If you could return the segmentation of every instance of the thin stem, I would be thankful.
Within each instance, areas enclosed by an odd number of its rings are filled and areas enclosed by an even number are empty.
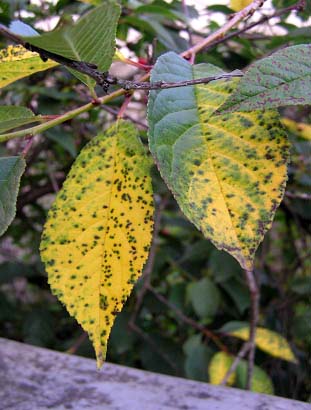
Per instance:
[[[119,90],[115,92],[103,97],[99,98],[96,103],[92,102],[84,105],[68,112],[42,124],[37,125],[33,127],[13,132],[0,135],[0,143],[7,141],[14,138],[24,137],[26,135],[32,136],[43,132],[53,127],[71,119],[81,114],[90,110],[98,105],[106,103],[124,94],[124,90]]]
[[[252,379],[254,366],[255,353],[256,345],[255,346],[256,329],[258,321],[259,311],[259,299],[260,295],[258,287],[255,278],[253,270],[245,270],[245,274],[247,285],[248,286],[251,298],[251,305],[250,324],[249,341],[248,339],[249,346],[248,361],[248,365],[246,385],[246,389],[250,391]]]
[[[264,4],[266,0],[254,0],[253,2],[239,12],[235,13],[233,17],[225,24],[219,29],[215,32],[211,34],[200,42],[187,50],[180,55],[186,57],[192,57],[190,56],[197,53],[216,41],[223,38],[227,32],[237,25],[240,21],[244,20],[254,14],[254,12],[260,8]]]
[[[308,200],[311,200],[311,194],[305,193],[295,192],[291,192],[287,191],[285,194],[288,198]]]
[[[198,84],[204,84],[208,83],[212,81],[223,79],[230,79],[236,77],[243,77],[243,72],[239,70],[236,70],[231,73],[226,73],[215,76],[206,77],[202,78],[177,82],[167,82],[163,81],[153,82],[139,82],[124,80],[116,80],[116,84],[117,84],[126,90],[132,90],[136,89],[151,90],[165,89],[183,87],[190,86]]]
[[[211,43],[210,43],[204,48],[204,52],[205,51],[221,43],[223,43],[229,40],[234,37],[236,37],[241,34],[249,30],[254,27],[270,20],[270,19],[278,17],[291,11],[304,9],[305,5],[305,1],[304,0],[300,0],[295,4],[279,10],[275,12],[275,13],[268,16],[263,17],[257,21],[250,24],[241,29],[228,34],[222,38],[220,38]],[[268,37],[263,37],[266,38]]]
[[[203,334],[209,339],[213,341],[223,352],[229,353],[227,348],[221,341],[217,335],[202,325],[196,322],[191,318],[187,316],[181,311],[177,307],[156,291],[153,287],[149,285],[148,288],[154,295],[158,300],[164,304],[170,309],[185,323],[189,325]]]
[[[230,377],[235,371],[237,367],[240,362],[245,356],[249,351],[250,346],[249,342],[245,342],[247,343],[244,343],[238,354],[236,356],[231,366],[225,375],[224,378],[220,384],[221,385],[225,386],[227,383]]]

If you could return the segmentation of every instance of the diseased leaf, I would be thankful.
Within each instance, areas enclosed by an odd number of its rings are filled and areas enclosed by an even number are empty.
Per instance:
[[[271,379],[266,372],[259,367],[255,365],[253,370],[253,374],[251,384],[251,391],[264,394],[274,394],[274,389],[273,384]],[[248,365],[245,360],[241,360],[236,370],[236,383],[237,387],[241,388],[245,388],[247,377],[247,369]]]
[[[287,139],[279,121],[278,112],[272,111],[216,115],[215,111],[222,105],[238,83],[236,79],[231,81],[219,80],[209,84],[173,89],[167,89],[151,92],[148,105],[149,137],[150,149],[165,180],[172,191],[183,212],[219,249],[223,249],[236,258],[244,269],[252,269],[255,252],[265,233],[270,227],[275,211],[283,197],[286,180],[286,164],[289,156]],[[192,65],[171,51],[159,58],[151,74],[151,81],[180,81],[222,74],[222,70],[210,64]]]
[[[256,346],[260,349],[274,357],[280,358],[284,360],[292,362],[296,362],[296,359],[287,341],[282,336],[275,332],[261,327],[257,327],[256,332]],[[247,325],[235,330],[230,331],[228,327],[223,327],[221,330],[233,336],[246,341],[249,339],[249,326]]]
[[[266,58],[260,60],[251,65],[239,83],[235,91],[224,103],[219,109],[219,112],[248,111],[271,108],[290,105],[300,105],[311,104],[311,44],[306,44],[289,47],[281,50]]]
[[[114,124],[109,130],[93,139],[80,153],[71,170],[49,213],[47,222],[42,236],[41,255],[46,267],[52,291],[66,306],[69,313],[77,319],[92,341],[96,352],[98,366],[101,366],[104,360],[110,331],[116,314],[120,311],[141,271],[147,258],[152,234],[153,203],[149,161],[142,145],[138,139],[135,128],[131,124],[121,121]]]
[[[50,60],[43,62],[37,53],[30,52],[21,46],[8,46],[7,48],[0,51],[0,87],[3,87],[17,80],[28,76],[37,72],[43,71],[58,65],[58,63]]]
[[[36,117],[32,111],[25,107],[13,106],[0,106],[0,133],[3,133],[13,128],[16,128],[39,120],[41,117]]]
[[[76,24],[67,24],[48,33],[43,34],[39,36],[23,37],[23,39],[32,45],[39,47],[43,49],[72,60],[86,62],[96,64],[99,70],[103,71],[107,71],[111,65],[115,50],[115,46],[116,28],[120,13],[120,6],[111,2],[107,2],[103,5],[93,9],[80,18]],[[70,70],[72,73],[91,88],[95,86],[95,81],[89,77],[74,70]]]
[[[24,158],[17,156],[12,157],[0,157],[0,236],[5,232],[15,216],[16,210],[16,202],[20,183],[20,179],[25,169],[26,164]]]
[[[212,384],[219,385],[222,381],[226,375],[232,364],[235,358],[224,352],[217,352],[212,358],[208,367],[209,381]],[[232,385],[235,381],[235,373],[232,373],[227,381],[227,385]]]

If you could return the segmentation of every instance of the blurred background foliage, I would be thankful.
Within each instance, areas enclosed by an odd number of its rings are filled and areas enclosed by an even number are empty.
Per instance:
[[[232,353],[236,353],[242,343],[218,330],[230,321],[247,321],[250,302],[242,271],[233,258],[213,247],[185,218],[154,168],[154,182],[157,206],[156,238],[144,276],[139,282],[113,327],[108,350],[108,361],[149,370],[208,382],[208,366],[212,356],[224,346]],[[57,350],[94,357],[92,346],[78,325],[51,293],[38,251],[41,231],[49,208],[75,157],[85,143],[113,121],[122,100],[116,100],[108,107],[100,108],[48,131],[42,136],[37,136],[27,158],[27,169],[23,177],[17,208],[17,217],[0,242],[0,336]],[[308,400],[311,394],[310,365],[311,338],[310,279],[311,212],[310,201],[311,189],[310,128],[303,134],[293,125],[288,135],[293,144],[287,192],[273,224],[257,254],[256,273],[261,289],[260,325],[280,333],[289,341],[298,360],[297,365],[273,358],[257,349],[256,364],[266,371],[273,380],[275,394],[300,400]],[[210,32],[216,30],[232,13],[228,2],[192,2],[186,9],[181,1],[122,0],[122,14],[118,31],[118,45],[131,58],[147,62],[153,45],[153,58],[168,50],[180,52]],[[270,19],[239,35],[215,46],[197,56],[196,62],[209,62],[229,70],[241,68],[281,47],[310,42],[310,19],[311,7],[308,1],[303,12],[284,11],[279,18]],[[17,82],[1,90],[2,104],[27,106],[37,113],[53,115],[67,111],[90,100],[89,91],[64,69],[57,68]],[[7,24],[16,17],[39,29],[52,29],[63,14],[80,15],[89,9],[91,1],[50,1],[0,0],[0,23]],[[137,92],[127,112],[137,122],[142,138],[146,142],[145,110],[146,94]],[[310,107],[291,107],[281,111],[281,115],[299,123],[310,124],[311,112]],[[294,0],[273,0],[252,18],[252,22],[294,5]],[[16,140],[0,146],[0,156],[19,154],[26,141]],[[138,73],[117,63],[112,69],[115,75],[132,77]],[[0,39],[2,48],[7,44]],[[294,14],[297,18],[288,20]]]

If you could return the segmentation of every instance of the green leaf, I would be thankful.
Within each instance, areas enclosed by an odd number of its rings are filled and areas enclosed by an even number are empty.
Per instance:
[[[232,364],[233,363],[234,357],[224,352],[217,352],[212,358],[210,362],[208,367],[209,381],[212,384],[219,385],[222,381],[226,375]],[[235,380],[235,373],[232,373],[229,378],[227,382],[229,386],[233,384]]]
[[[73,24],[68,24],[53,31],[39,36],[27,37],[22,38],[32,45],[36,46],[48,51],[75,61],[81,61],[96,64],[99,70],[103,71],[107,71],[111,65],[115,49],[116,28],[120,13],[120,7],[116,4],[107,2],[103,5],[93,9],[79,19],[77,23]],[[73,70],[69,70],[77,77],[91,88],[93,88],[95,81],[89,77]]]
[[[33,112],[25,107],[13,106],[0,106],[0,133],[3,133],[13,128],[15,128],[37,121],[39,117],[36,117]]]
[[[239,278],[230,278],[229,280],[221,284],[221,285],[230,296],[234,302],[240,314],[243,314],[246,309],[250,306],[250,299],[249,292],[245,284],[243,284],[237,279]]]
[[[98,366],[101,366],[104,360],[110,331],[116,314],[120,311],[141,271],[148,255],[152,232],[153,218],[153,202],[150,172],[150,162],[133,126],[120,120],[104,133],[97,136],[84,148],[77,158],[49,213],[40,248],[42,259],[45,264],[52,291],[66,306],[69,313],[77,319],[92,341],[96,352]]]
[[[272,356],[288,361],[292,362],[296,362],[296,359],[287,341],[279,334],[275,332],[261,327],[256,327],[256,336],[255,343],[258,348]],[[249,326],[241,323],[242,327],[229,331],[231,323],[229,323],[220,330],[223,332],[225,332],[230,335],[246,341],[249,339]]]
[[[56,127],[46,132],[46,136],[51,140],[57,143],[58,144],[68,152],[69,152],[72,157],[75,158],[77,154],[76,141],[74,137],[71,133],[67,132],[62,129]]]
[[[238,85],[235,91],[225,102],[219,109],[219,112],[246,111],[251,111],[259,109],[264,109],[290,105],[300,105],[311,104],[311,44],[305,44],[289,47],[281,50],[266,58],[260,60],[251,65]]]
[[[37,72],[43,71],[58,65],[58,63],[50,60],[43,62],[37,53],[30,52],[21,46],[8,46],[7,48],[0,51],[0,86],[1,88],[17,80],[28,76]]]
[[[13,220],[15,216],[16,210],[16,202],[20,183],[20,179],[25,169],[26,165],[24,158],[17,156],[12,157],[1,157],[0,160],[0,235],[2,235],[7,229],[10,224]]]
[[[217,312],[219,306],[220,298],[219,290],[218,289],[209,278],[204,278],[199,281],[189,284],[187,290],[188,297],[191,302],[194,309],[197,315],[203,318],[209,318],[214,316]]]
[[[207,370],[208,364],[213,353],[213,351],[203,343],[201,335],[193,335],[184,343],[183,348],[186,355],[185,364],[184,363],[186,375],[189,378],[200,381],[207,381]]]
[[[255,252],[265,233],[271,225],[274,214],[283,196],[286,180],[286,165],[289,155],[287,138],[279,122],[278,112],[272,111],[215,115],[216,111],[224,102],[238,83],[236,79],[231,81],[219,80],[209,84],[155,91],[150,92],[148,108],[149,132],[150,149],[165,181],[172,191],[184,214],[214,243],[217,248],[225,250],[237,259],[244,269],[252,269]],[[170,52],[160,57],[151,73],[151,81],[180,81],[222,74],[222,70],[209,64],[192,65],[174,53]]]
[[[266,372],[259,367],[255,365],[253,371],[253,375],[251,383],[251,391],[264,394],[274,394],[274,389],[273,384],[271,379]],[[245,360],[241,360],[236,370],[236,383],[237,387],[244,389],[246,384],[247,376],[247,369],[248,365]]]

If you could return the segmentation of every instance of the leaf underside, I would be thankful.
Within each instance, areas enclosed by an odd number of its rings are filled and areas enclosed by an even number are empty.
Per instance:
[[[16,202],[20,183],[20,179],[25,169],[26,164],[24,159],[21,157],[16,156],[12,157],[0,157],[0,236],[5,232],[15,216],[16,210]]]
[[[107,71],[111,65],[115,50],[115,46],[116,28],[120,13],[120,7],[116,4],[106,2],[106,4],[93,9],[82,17],[74,24],[68,24],[53,31],[39,36],[23,37],[24,40],[33,45],[56,54],[75,61],[81,61],[96,64],[99,70],[103,71]],[[69,69],[73,74],[91,88],[95,85],[95,81],[89,77],[74,70]]]
[[[280,124],[277,112],[273,111],[216,115],[215,111],[223,104],[238,83],[236,79],[231,81],[219,80],[209,84],[150,92],[148,111],[150,149],[165,180],[172,191],[183,212],[219,249],[223,249],[236,258],[244,269],[252,269],[255,251],[271,224],[275,211],[283,197],[286,180],[287,162],[289,154],[287,138]],[[173,52],[160,56],[151,74],[151,81],[181,81],[223,74],[222,70],[209,64],[192,66]]]
[[[251,65],[239,83],[235,91],[218,110],[221,112],[228,111],[251,111],[259,109],[264,109],[290,105],[300,105],[311,104],[311,44],[305,44],[289,47],[281,50],[266,58],[260,60]]]
[[[122,121],[114,124],[109,130],[93,139],[82,151],[75,162],[49,213],[41,244],[41,255],[46,267],[52,291],[66,306],[69,313],[77,319],[92,340],[96,353],[98,366],[101,366],[104,360],[110,331],[116,314],[120,311],[139,275],[147,258],[152,235],[153,217],[153,202],[149,160],[133,126]]]
[[[13,82],[17,80],[31,75],[37,72],[43,71],[58,65],[58,63],[50,60],[43,62],[37,53],[30,52],[21,46],[8,46],[7,48],[0,51],[0,88],[4,87]]]

